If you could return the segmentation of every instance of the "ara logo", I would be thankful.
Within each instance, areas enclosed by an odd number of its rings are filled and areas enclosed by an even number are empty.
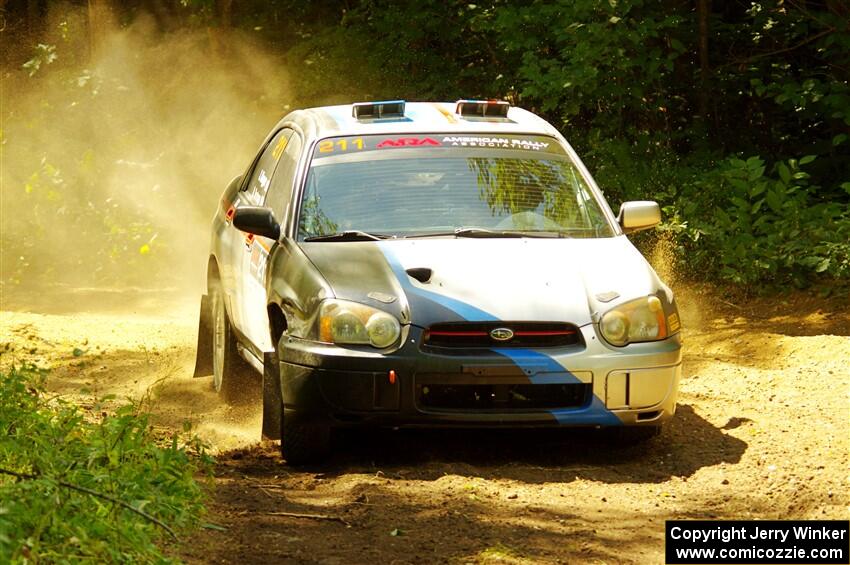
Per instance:
[[[384,140],[377,144],[377,149],[388,147],[406,147],[429,146],[441,146],[440,142],[432,138],[418,138],[404,137],[406,138],[388,139]]]
[[[490,331],[490,337],[495,340],[504,342],[509,340],[514,337],[514,333],[511,329],[502,327],[500,328],[496,328]]]

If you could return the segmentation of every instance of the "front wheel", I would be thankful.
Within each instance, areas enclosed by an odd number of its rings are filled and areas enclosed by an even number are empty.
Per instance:
[[[330,427],[325,424],[310,422],[301,422],[282,413],[281,430],[281,455],[289,465],[298,465],[320,461],[326,458],[330,450]]]
[[[223,294],[220,288],[213,288],[212,293],[213,344],[213,386],[216,392],[226,401],[231,402],[237,400],[240,395],[242,362],[237,350],[236,340],[225,307]]]

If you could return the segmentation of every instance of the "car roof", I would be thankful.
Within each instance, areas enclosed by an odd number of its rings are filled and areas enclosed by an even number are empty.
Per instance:
[[[289,123],[297,124],[309,142],[320,138],[351,135],[428,133],[525,134],[547,135],[559,138],[559,134],[553,126],[538,116],[522,108],[510,107],[506,118],[461,116],[455,112],[456,102],[406,102],[403,117],[375,120],[354,118],[352,104],[311,108],[294,111],[283,118],[275,130]]]

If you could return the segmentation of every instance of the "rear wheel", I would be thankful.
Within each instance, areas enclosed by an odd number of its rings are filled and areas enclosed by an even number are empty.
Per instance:
[[[236,340],[227,314],[221,289],[217,285],[212,291],[213,345],[213,386],[223,399],[229,402],[236,400],[239,395],[242,380],[243,364],[237,350]]]
[[[330,450],[330,427],[326,424],[301,422],[291,416],[288,418],[282,413],[281,424],[281,453],[288,465],[298,465],[320,461],[326,458]]]

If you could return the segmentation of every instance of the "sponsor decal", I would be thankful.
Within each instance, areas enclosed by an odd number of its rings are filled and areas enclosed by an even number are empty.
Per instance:
[[[268,248],[261,244],[259,240],[252,238],[252,244],[250,248],[251,255],[250,260],[250,273],[252,277],[261,282],[263,282],[265,276],[269,253]]]
[[[272,156],[275,160],[279,159],[283,152],[289,140],[285,137],[281,137],[273,150]]]
[[[350,150],[362,150],[364,146],[363,139],[358,137],[351,140],[346,139],[330,140],[325,140],[318,144],[318,149],[319,153],[332,153],[336,151],[340,151],[344,152]]]
[[[679,317],[677,313],[673,313],[668,316],[667,323],[670,334],[680,329],[680,324]]]
[[[443,138],[443,143],[447,145],[461,147],[484,147],[508,149],[521,149],[539,151],[548,147],[549,143],[535,140],[499,137],[469,136],[448,136]]]
[[[481,149],[501,149],[563,154],[561,147],[555,142],[543,136],[489,135],[474,134],[470,135],[452,135],[445,133],[416,133],[410,134],[369,135],[350,137],[329,138],[318,142],[314,151],[314,158],[318,158],[369,151],[399,148],[440,148]]]
[[[404,137],[406,138],[388,139],[384,140],[377,144],[376,148],[379,149],[387,147],[408,147],[431,146],[435,146],[439,147],[441,145],[439,141],[429,137],[425,138],[420,138]]]
[[[260,172],[258,180],[260,187],[264,193],[267,191],[270,183],[270,179],[265,170],[264,169]]]

